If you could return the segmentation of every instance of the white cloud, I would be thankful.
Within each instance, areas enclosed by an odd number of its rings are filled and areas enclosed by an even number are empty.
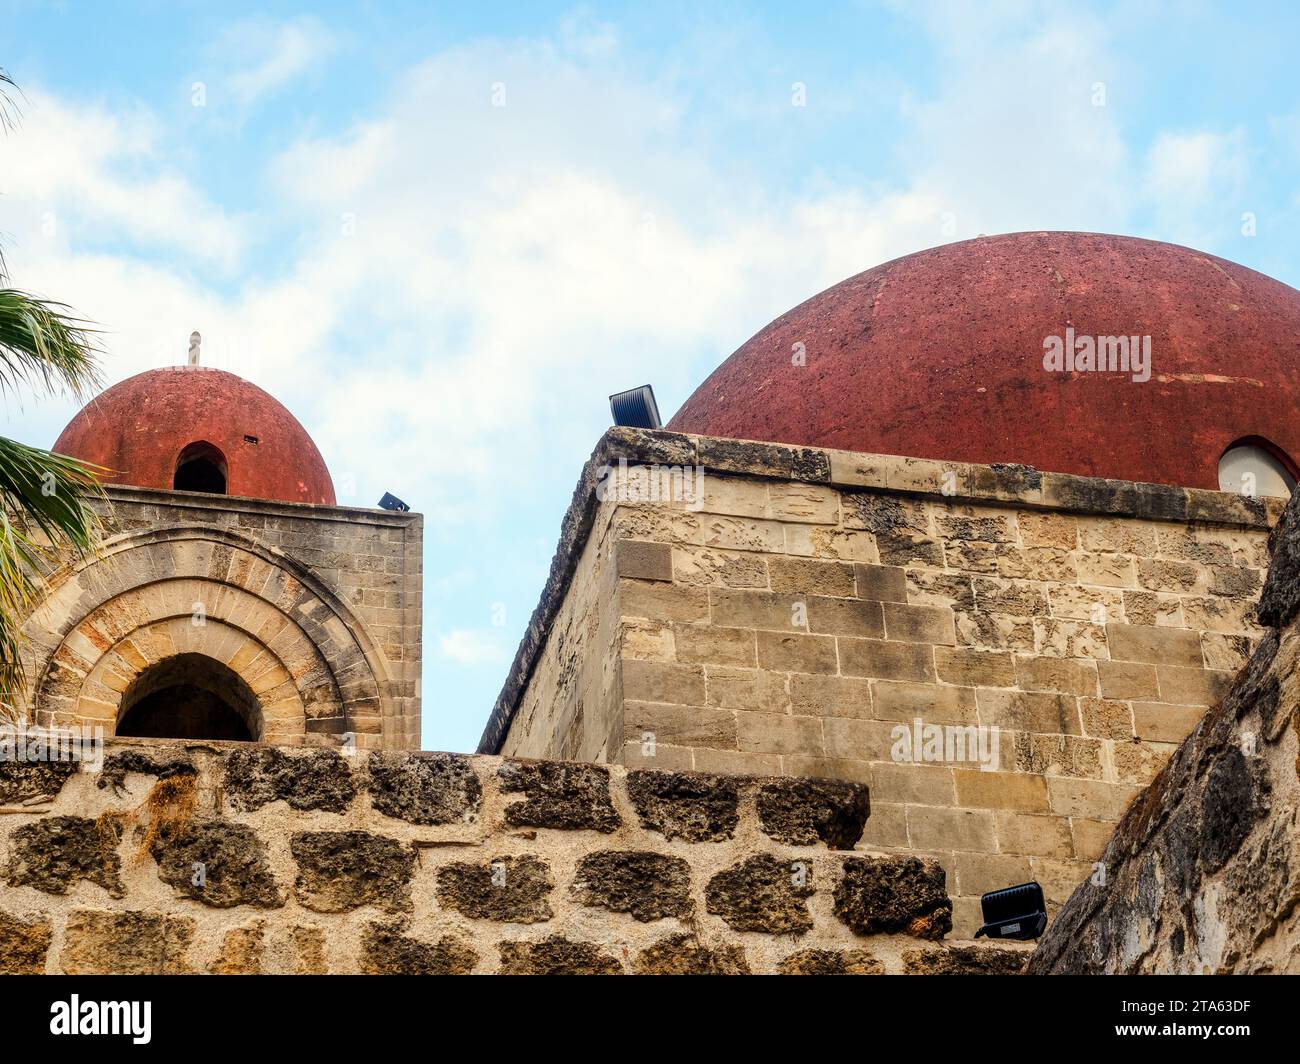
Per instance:
[[[505,645],[505,640],[500,630],[462,629],[452,631],[440,637],[438,644],[440,654],[458,664],[469,666],[508,661],[510,654]]]
[[[104,104],[74,105],[30,86],[25,93],[19,127],[0,139],[0,215],[7,240],[19,255],[69,255],[74,245],[136,246],[153,255],[160,250],[195,262],[231,269],[238,259],[245,240],[244,219],[230,215],[198,191],[168,160],[167,137],[155,118],[144,110],[112,112]]]
[[[265,20],[251,20],[236,24],[223,33],[216,49],[217,55],[251,60],[233,70],[225,77],[225,85],[236,103],[242,107],[247,107],[306,73],[319,67],[337,48],[337,38],[319,20],[311,16],[302,16],[283,23],[276,23]]]
[[[1226,134],[1203,131],[1188,133],[1165,132],[1158,135],[1148,151],[1145,181],[1148,193],[1157,204],[1182,208],[1202,205],[1213,197],[1239,184],[1246,172],[1244,131],[1237,130]]]

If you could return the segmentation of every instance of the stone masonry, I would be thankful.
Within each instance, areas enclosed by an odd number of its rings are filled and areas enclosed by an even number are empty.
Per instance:
[[[1080,478],[1013,466],[975,466],[614,428],[603,439],[579,483],[546,589],[479,749],[526,757],[567,757],[673,771],[823,777],[871,784],[874,808],[861,845],[935,858],[947,871],[959,935],[979,926],[978,896],[985,891],[1037,878],[1054,911],[1089,874],[1128,803],[1222,694],[1264,634],[1252,615],[1268,559],[1267,535],[1283,503],[1200,490]],[[917,723],[997,733],[997,760],[914,757],[897,744]],[[664,483],[685,489],[666,501]]]
[[[110,487],[105,546],[96,557],[83,561],[69,557],[49,578],[49,592],[25,624],[28,687],[19,710],[34,724],[100,727],[112,735],[123,696],[146,670],[182,654],[211,658],[232,670],[256,698],[252,736],[275,743],[341,745],[350,734],[360,748],[410,749],[419,746],[422,582],[422,518],[417,514],[299,504],[128,487]]]
[[[0,973],[372,973],[376,974],[549,973],[847,974],[1012,973],[1022,969],[1029,950],[945,942],[952,914],[942,866],[912,856],[854,851],[870,812],[866,787],[853,783],[692,774],[478,756],[294,749],[252,744],[112,739],[96,772],[65,763],[0,760]]]
[[[1300,495],[1294,495],[1274,537],[1273,560],[1258,611],[1267,633],[1221,703],[1205,716],[1126,814],[1101,855],[1105,877],[1091,877],[1077,888],[1032,957],[1031,971],[1038,973],[1300,974],[1300,724]]]

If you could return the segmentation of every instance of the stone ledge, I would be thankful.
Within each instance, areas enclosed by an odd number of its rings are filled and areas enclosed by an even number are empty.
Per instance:
[[[334,506],[266,500],[249,497],[166,490],[125,485],[105,484],[105,495],[113,502],[171,507],[180,509],[221,510],[226,512],[268,514],[303,520],[337,521],[342,520],[352,523],[371,523],[388,527],[422,526],[423,515],[415,512],[397,512],[374,508]]]
[[[704,468],[706,472],[813,483],[851,491],[880,492],[940,500],[950,503],[972,502],[1062,513],[1102,515],[1258,529],[1274,527],[1284,510],[1284,500],[1165,485],[1147,484],[1039,471],[1029,466],[1010,464],[979,465],[690,435],[681,433],[614,427],[605,432],[582,470],[562,525],[560,538],[540,600],[533,613],[479,743],[479,753],[498,753],[571,581],[593,525],[598,504],[595,491],[603,470],[618,462]]]

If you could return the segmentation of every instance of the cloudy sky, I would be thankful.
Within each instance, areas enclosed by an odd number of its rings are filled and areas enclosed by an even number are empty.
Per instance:
[[[21,126],[0,142],[0,239],[16,285],[68,303],[105,329],[107,381],[183,360],[190,331],[201,330],[205,362],[240,373],[279,397],[314,434],[347,504],[370,505],[390,490],[426,515],[424,747],[472,750],[539,593],[579,467],[609,421],[608,393],[652,381],[666,418],[717,363],[772,318],[833,282],[899,255],[974,235],[1043,228],[1120,232],[1194,245],[1300,285],[1300,78],[1294,63],[1300,11],[1281,4],[721,4],[606,5],[373,3],[46,3],[0,0],[0,63],[23,87]],[[66,400],[5,405],[0,432],[48,447],[74,410]]]

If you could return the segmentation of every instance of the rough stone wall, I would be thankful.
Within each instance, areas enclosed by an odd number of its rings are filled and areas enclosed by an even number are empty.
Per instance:
[[[613,562],[609,529],[612,505],[599,506],[592,529],[537,662],[532,680],[523,692],[513,726],[500,752],[512,756],[589,761],[617,761],[624,740],[617,646],[619,627],[617,612],[618,571]]]
[[[99,772],[85,772],[65,763],[0,760],[0,973],[680,973],[1006,973],[1022,968],[1027,951],[944,942],[952,916],[941,866],[912,857],[852,852],[869,813],[866,787],[842,782],[631,771],[615,766],[387,752],[354,755],[262,745],[111,740]]]
[[[1038,878],[1054,911],[1091,870],[1125,807],[1223,691],[1262,633],[1250,616],[1267,560],[1267,532],[1282,503],[1203,491],[1038,473],[1024,467],[986,467],[614,429],[583,474],[574,506],[620,457],[609,523],[566,521],[566,537],[602,528],[599,558],[617,570],[618,676],[624,745],[602,758],[663,769],[829,777],[871,783],[876,807],[863,844],[935,856],[949,872],[959,934],[970,935],[979,924],[978,896],[986,890]],[[995,729],[1000,747],[994,772],[973,763],[899,761],[896,728],[925,723]],[[571,557],[568,585],[552,576],[534,642],[551,653],[544,616],[574,610],[570,587],[590,589],[589,552],[562,541],[559,555]],[[703,470],[703,500],[644,503],[645,469],[656,464]],[[546,706],[553,673],[532,667],[523,647],[506,690],[524,691],[520,705]],[[509,698],[498,706],[481,749],[517,750]],[[554,757],[567,737],[560,726],[548,748],[531,732],[529,753]]]
[[[1037,973],[1300,973],[1300,708],[1300,493],[1275,531],[1273,561],[1258,612],[1268,632],[1222,702],[1201,720],[1153,782],[1130,807],[1100,859],[1105,875],[1080,884],[1035,952],[1031,965]]]
[[[25,624],[27,688],[20,708],[34,724],[102,726],[111,735],[124,692],[145,669],[178,654],[197,652],[230,666],[256,694],[262,711],[260,738],[279,743],[340,744],[349,732],[361,748],[411,749],[419,746],[422,566],[421,516],[124,487],[109,488],[108,539],[100,556],[84,562],[69,557],[50,577],[50,591]]]

